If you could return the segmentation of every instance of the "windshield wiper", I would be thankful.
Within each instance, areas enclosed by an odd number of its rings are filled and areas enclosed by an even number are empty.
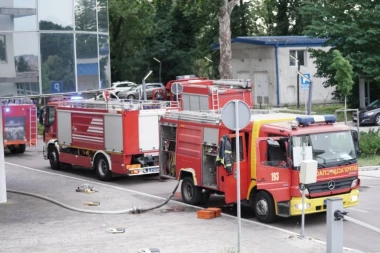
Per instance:
[[[354,157],[353,159],[345,160],[338,164],[343,165],[352,164],[356,162],[356,160]]]

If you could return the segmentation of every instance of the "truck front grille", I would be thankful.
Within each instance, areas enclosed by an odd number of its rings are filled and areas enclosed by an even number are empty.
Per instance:
[[[337,190],[350,189],[351,187],[352,182],[357,178],[355,177],[350,177],[352,178],[348,178],[333,180],[324,181],[311,184],[310,183],[307,187],[309,194],[314,194],[318,193],[329,192]]]

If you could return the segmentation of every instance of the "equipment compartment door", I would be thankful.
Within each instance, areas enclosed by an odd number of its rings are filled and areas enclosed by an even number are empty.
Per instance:
[[[237,162],[240,162],[240,193],[241,199],[244,199],[246,195],[246,191],[244,190],[247,186],[247,181],[244,179],[247,179],[248,175],[247,155],[246,142],[243,132],[239,134],[240,148],[239,147],[240,155],[240,161],[236,161],[236,135],[234,134],[229,135],[231,141],[231,145],[232,157],[234,162],[233,167],[233,171],[225,174],[225,201],[227,204],[237,202]]]
[[[287,140],[276,137],[270,138],[258,138],[256,141],[256,176],[257,190],[264,189],[270,191],[274,195],[275,201],[287,200],[290,193],[291,177],[291,170],[289,165],[288,146]]]

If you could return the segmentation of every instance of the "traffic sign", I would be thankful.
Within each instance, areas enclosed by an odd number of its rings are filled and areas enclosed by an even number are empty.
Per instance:
[[[300,76],[301,78],[301,89],[305,90],[309,89],[310,84],[310,74],[302,74],[309,79],[309,80],[308,80],[302,76]]]
[[[221,118],[224,125],[229,129],[234,131],[235,129],[240,130],[246,127],[250,121],[251,119],[251,112],[249,106],[244,102],[240,100],[232,100],[225,104],[225,105],[222,110],[221,114]],[[236,114],[235,106],[235,102],[236,102],[238,107],[237,109],[238,113]],[[235,118],[238,117],[237,119]]]
[[[51,93],[62,93],[63,91],[63,85],[62,81],[54,81],[52,82],[51,83]]]
[[[183,92],[183,88],[182,84],[181,84],[177,82],[175,84],[174,82],[172,86],[171,87],[171,92],[175,95],[179,95]]]

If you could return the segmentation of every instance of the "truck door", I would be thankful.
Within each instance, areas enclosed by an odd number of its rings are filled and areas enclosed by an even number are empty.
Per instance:
[[[276,202],[282,199],[286,199],[290,195],[291,176],[290,161],[288,153],[288,142],[286,138],[272,137],[268,138],[258,138],[256,141],[256,178],[253,176],[256,180],[258,190],[265,189],[269,191],[273,194]]]
[[[248,177],[247,152],[246,145],[246,141],[244,133],[240,133],[239,136],[240,146],[239,151],[240,149],[240,161],[236,161],[236,135],[234,134],[229,135],[231,142],[232,157],[234,162],[233,167],[233,171],[230,173],[226,173],[225,182],[225,200],[227,204],[237,202],[237,173],[236,175],[237,162],[241,163],[240,164],[240,188],[241,190],[240,195],[243,200],[246,195],[247,190],[243,190],[246,188],[245,184],[246,180],[244,180]]]
[[[48,142],[51,139],[56,139],[57,137],[57,133],[56,114],[56,108],[53,106],[47,106],[45,110],[45,115],[43,116],[44,120],[43,122],[44,126],[44,133],[43,138],[44,142]]]

